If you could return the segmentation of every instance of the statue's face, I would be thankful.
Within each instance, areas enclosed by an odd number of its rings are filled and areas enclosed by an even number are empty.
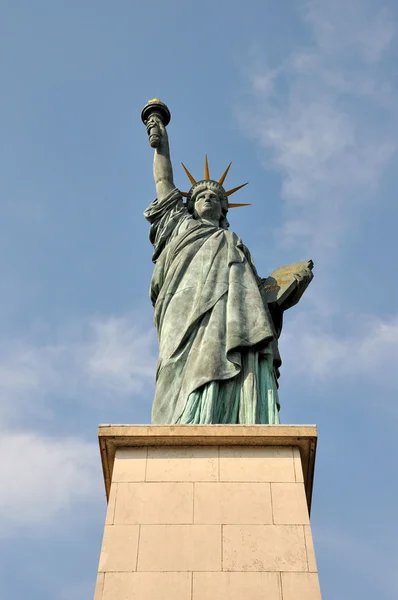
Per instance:
[[[217,221],[219,224],[222,214],[221,201],[219,197],[215,192],[210,189],[207,189],[199,193],[195,200],[195,214],[200,218],[206,218],[213,221]]]

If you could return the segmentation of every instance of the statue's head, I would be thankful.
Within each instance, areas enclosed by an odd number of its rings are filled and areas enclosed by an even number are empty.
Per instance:
[[[228,210],[228,198],[224,189],[218,182],[211,180],[202,180],[193,185],[187,196],[187,207],[189,212],[197,218],[210,218],[218,221],[221,227],[228,228],[229,224],[226,217]]]
[[[181,192],[187,199],[187,210],[197,218],[207,217],[213,220],[218,220],[221,227],[226,229],[229,225],[227,218],[228,209],[243,206],[248,206],[248,204],[236,204],[228,202],[228,197],[246,185],[246,183],[230,190],[226,191],[222,185],[225,179],[231,164],[229,164],[218,182],[210,179],[207,155],[206,154],[204,173],[204,179],[197,182],[190,173],[186,167],[182,165],[192,185],[188,193]]]

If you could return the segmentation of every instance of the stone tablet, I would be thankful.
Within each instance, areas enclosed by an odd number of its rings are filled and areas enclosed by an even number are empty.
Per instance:
[[[270,276],[263,280],[268,304],[276,303],[280,306],[284,304],[288,299],[291,306],[297,302],[309,284],[313,277],[312,270],[314,265],[312,260],[307,260],[282,266],[272,272]],[[294,297],[295,301],[291,304],[289,297]],[[299,297],[296,299],[296,294]]]

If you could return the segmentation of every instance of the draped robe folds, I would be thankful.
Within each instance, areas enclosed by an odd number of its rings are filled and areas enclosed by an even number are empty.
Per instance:
[[[275,327],[262,291],[262,286],[248,250],[233,232],[197,220],[186,210],[180,191],[175,188],[166,198],[154,200],[143,215],[151,223],[150,238],[155,250],[153,257],[155,265],[150,292],[155,311],[154,318],[159,340],[159,357],[156,376],[156,389],[151,421],[156,424],[197,423],[278,423],[278,397],[274,370],[280,365]]]

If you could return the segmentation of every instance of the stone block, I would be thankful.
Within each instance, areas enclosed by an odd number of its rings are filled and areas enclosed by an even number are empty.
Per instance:
[[[196,483],[194,497],[194,522],[205,524],[261,524],[272,523],[272,514],[270,484],[266,483],[216,482],[217,483]]]
[[[124,482],[145,481],[146,464],[147,452],[147,448],[137,447],[130,448],[119,448],[116,450],[115,459],[112,476],[112,482]]]
[[[114,522],[114,518],[115,506],[117,494],[117,488],[118,484],[117,483],[113,483],[111,487],[108,503],[105,522],[106,525],[112,525]]]
[[[137,571],[221,571],[221,526],[215,525],[142,525],[141,528]]]
[[[173,481],[177,482],[210,481],[218,481],[218,447],[212,446],[208,447],[204,446],[198,446],[196,447],[156,447],[148,448],[148,457],[146,479],[148,481]]]
[[[319,584],[318,575],[315,573],[291,573],[281,572],[282,590],[282,594],[283,600],[321,600],[321,594]]]
[[[191,600],[191,573],[137,573],[107,573],[105,576],[104,590],[102,600],[170,600],[176,598],[179,600]]]
[[[224,525],[223,530],[223,571],[308,571],[307,559],[303,527],[291,525]]]
[[[103,573],[98,573],[96,581],[94,596],[94,600],[102,600],[103,596],[104,576],[106,575]]]
[[[114,525],[105,525],[104,534],[99,564],[99,572],[110,571],[136,571],[139,526],[135,525],[126,525],[122,526]]]
[[[304,483],[304,478],[303,473],[302,462],[299,448],[294,446],[293,450],[294,462],[295,470],[296,482],[299,482]]]
[[[271,483],[273,518],[275,524],[309,524],[309,518],[304,486],[302,483]]]
[[[248,573],[223,572],[215,573],[193,573],[193,589],[192,600],[282,600],[279,573]]]
[[[135,483],[119,483],[114,519],[115,524],[193,524],[193,483],[170,482],[158,483],[137,482]]]
[[[292,447],[258,446],[249,446],[243,447],[229,446],[220,448],[220,481],[251,482],[295,482],[295,476]]]
[[[308,525],[304,527],[305,539],[306,545],[308,565],[308,570],[311,572],[317,572],[317,568],[314,548],[311,527]]]

